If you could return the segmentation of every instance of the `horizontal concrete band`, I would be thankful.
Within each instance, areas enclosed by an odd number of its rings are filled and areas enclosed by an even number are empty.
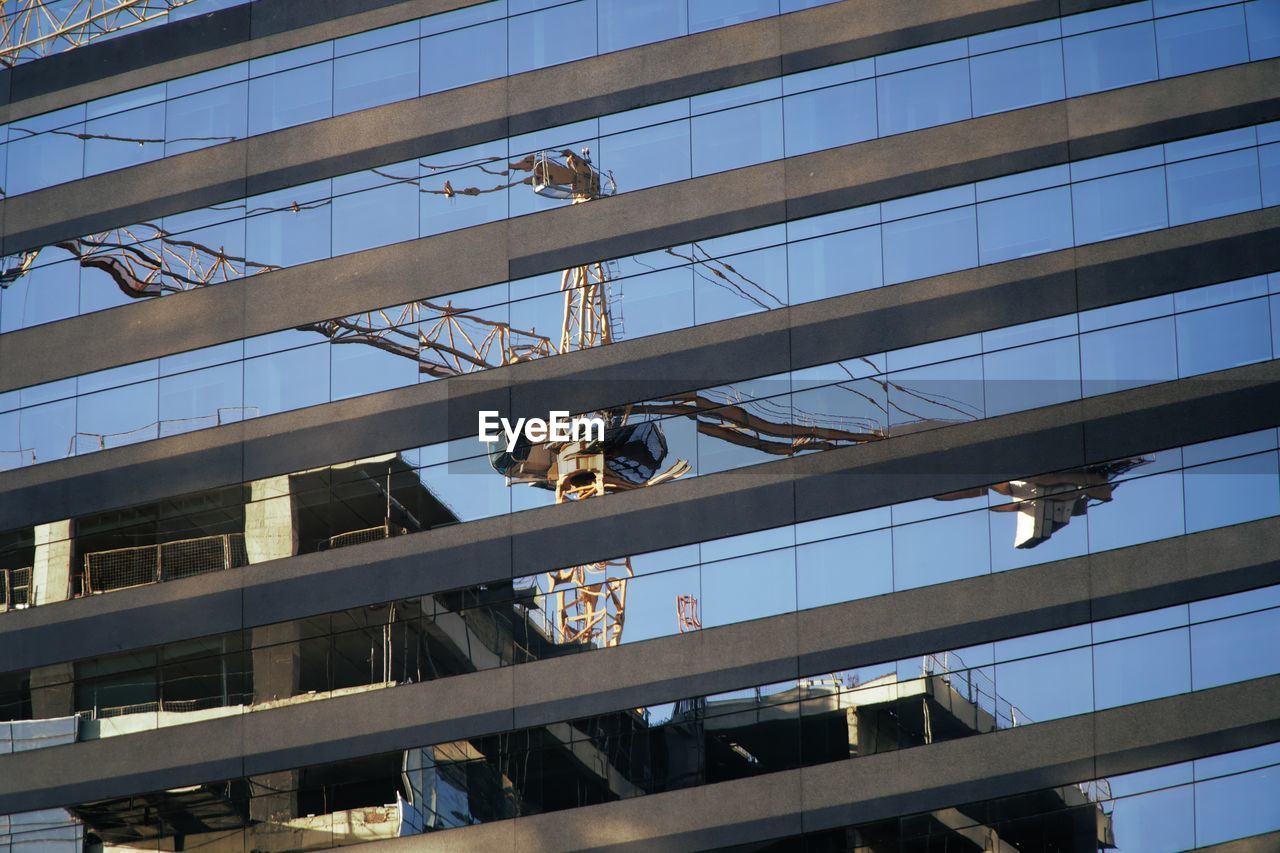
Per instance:
[[[29,193],[5,201],[6,252],[325,177],[699,93],[769,78],[784,72],[821,65],[1056,16],[1055,0],[966,0],[945,4],[913,3],[906,7],[891,0],[855,0],[634,48],[293,127]],[[119,194],[108,202],[102,193]]]
[[[523,112],[520,97],[527,86],[541,99],[551,83],[527,78],[570,72],[552,68],[341,116],[172,157],[4,200],[5,253],[300,183],[598,114],[591,110],[571,111],[564,103]],[[963,123],[973,139],[926,160],[933,168],[914,167],[920,176],[988,158],[986,176],[1065,161],[1069,140],[1074,156],[1089,156],[1158,141],[1275,118],[1280,97],[1280,60],[1268,60],[1015,111],[1020,120],[995,115]],[[646,68],[674,74],[706,53],[722,53],[737,67],[743,55],[757,54],[778,73],[777,40],[747,39],[736,27],[566,65],[583,75],[581,92],[632,82]],[[829,197],[813,189],[829,181],[821,151],[757,190],[763,198],[784,195],[793,205],[792,215],[806,215],[860,202],[867,192],[882,193],[873,183],[862,191]],[[890,140],[871,140],[888,145],[898,166],[919,160],[901,148],[915,137],[905,134]],[[690,70],[688,86],[718,87],[703,68]],[[636,221],[643,231],[657,216],[659,228],[671,225],[660,210]],[[857,163],[853,174],[864,184],[874,172]],[[636,95],[662,100],[655,92],[656,81]],[[592,218],[613,207],[607,202],[593,204]],[[783,17],[755,23],[782,28]],[[694,42],[716,39],[715,51]],[[616,224],[606,215],[594,230]],[[842,7],[819,7],[814,13]],[[665,50],[670,56],[648,54]]]
[[[0,758],[0,812],[136,792],[352,757],[641,706],[903,658],[1079,624],[1251,588],[1280,579],[1280,521],[1268,520],[1115,551],[619,647],[428,682]],[[64,631],[80,634],[79,626],[64,624]]]
[[[1271,209],[899,285],[422,385],[375,394],[6,472],[0,475],[0,531],[80,515],[474,434],[477,407],[543,415],[552,408],[585,411],[702,388],[1015,324],[1280,268],[1280,211]]]
[[[568,850],[623,853],[635,851],[692,851],[754,843],[1003,797],[1199,758],[1225,751],[1265,744],[1280,737],[1280,718],[1273,702],[1279,679],[1262,680],[964,739],[674,792],[370,844],[375,851],[426,850],[435,853],[476,850],[533,852]],[[1227,847],[1232,853],[1275,848],[1250,841]]]
[[[890,441],[667,484],[657,488],[475,521],[390,540],[290,558],[249,567],[0,615],[0,656],[7,669],[22,668],[214,634],[525,575],[562,566],[639,553],[951,492],[971,487],[1280,424],[1280,361],[1215,375],[895,438]],[[1177,550],[1182,545],[1167,543],[1156,547]]]
[[[1280,116],[1280,59],[937,127],[595,201],[430,237],[82,316],[0,336],[0,391],[374,308],[722,234],[1063,162],[1086,150],[1099,154],[1098,139],[1108,140],[1117,150]],[[48,213],[54,222],[77,204],[86,200],[66,199]],[[348,139],[366,139],[369,133],[353,129]],[[1082,252],[1104,254],[1108,250],[1094,245]],[[1136,122],[1125,129],[1120,117]],[[193,326],[191,316],[206,318]]]
[[[0,121],[15,120],[285,50],[484,2],[487,0],[331,0],[320,4],[311,0],[255,0],[249,3],[102,41],[0,71],[0,93],[7,95],[0,109]]]

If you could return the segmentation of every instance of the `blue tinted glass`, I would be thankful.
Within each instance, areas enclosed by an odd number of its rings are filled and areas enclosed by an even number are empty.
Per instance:
[[[723,261],[713,261],[697,264],[693,267],[695,278],[695,322],[702,323],[783,307],[786,303],[786,254],[784,246],[778,246],[729,257]]]
[[[1170,164],[1167,168],[1167,174],[1170,224],[1174,226],[1200,220],[1258,209],[1261,203],[1257,155],[1256,149],[1249,149]]]
[[[874,138],[877,134],[874,81],[867,80],[793,95],[786,100],[784,112],[786,151],[788,157]]]
[[[1099,710],[1185,692],[1191,689],[1189,634],[1185,628],[1098,645],[1093,648],[1095,708]]]
[[[249,134],[254,135],[330,117],[332,112],[333,64],[327,61],[250,80],[249,85]]]
[[[334,114],[343,114],[378,105],[409,99],[418,94],[419,74],[419,48],[415,41],[402,43],[339,58],[334,61],[333,80]]]
[[[685,0],[597,0],[599,23],[599,49],[601,53],[616,51],[630,47],[685,35],[688,31],[688,25]]]
[[[960,60],[877,78],[879,129],[881,137],[971,118],[968,61]]]
[[[250,215],[246,221],[247,257],[256,262],[285,267],[329,257],[331,253],[331,181],[324,181],[296,187],[247,200]]]
[[[415,182],[398,182],[335,197],[332,204],[333,240],[333,255],[340,255],[376,246],[387,245],[416,238],[419,232],[418,225],[419,190]],[[416,163],[407,165],[399,164],[379,171],[391,176],[404,175],[411,171],[416,173]],[[343,192],[342,179],[334,179],[335,194]]]
[[[247,111],[248,83],[241,82],[171,100],[166,107],[165,144],[165,156],[198,149],[244,137],[247,131]]]
[[[691,174],[690,124],[686,121],[677,121],[640,128],[600,139],[598,167],[613,174],[620,193],[690,178]]]
[[[1280,780],[1280,768],[1271,767],[1266,769],[1200,783],[1195,786],[1195,812],[1196,844],[1201,847],[1265,833],[1280,829],[1280,801],[1274,795]],[[1278,638],[1274,633],[1268,639],[1273,649]]]
[[[989,537],[984,511],[977,511],[899,526],[892,529],[895,589],[900,590],[929,585],[988,573]]]
[[[727,26],[778,14],[778,0],[688,0],[689,14],[689,32],[695,32]]]
[[[29,327],[75,315],[77,311],[80,266],[72,260],[34,268],[1,291],[4,299],[4,312],[0,317],[0,331],[6,332]]]
[[[501,20],[425,38],[420,41],[420,94],[429,94],[504,76],[507,72],[507,21]]]
[[[1256,299],[1178,315],[1176,319],[1180,376],[1191,376],[1270,359],[1272,355],[1270,321],[1265,300]]]
[[[980,116],[1062,99],[1065,95],[1061,46],[1056,40],[974,57],[970,61],[974,116]]]
[[[1280,55],[1280,3],[1275,0],[1254,0],[1245,6],[1250,53],[1250,58],[1255,61]]]
[[[1064,39],[1062,43],[1066,70],[1066,87],[1068,98],[1125,86],[1157,79],[1157,59],[1153,24],[1145,22],[1117,28],[1088,33]]]
[[[28,130],[25,122],[9,126],[9,142],[7,146],[7,167],[8,179],[4,187],[6,195],[15,195],[36,190],[82,177],[84,164],[84,141],[76,135],[83,132],[83,123],[34,135],[34,130]]]
[[[92,175],[140,164],[163,156],[165,152],[165,104],[158,103],[86,122],[85,129],[87,137],[84,150],[84,175]]]
[[[1265,207],[1280,205],[1280,143],[1263,146],[1257,150],[1259,162],[1262,192],[1262,203]]]
[[[1083,388],[1085,396],[1104,394],[1148,384],[1174,380],[1178,377],[1174,321],[1167,317],[1084,334],[1080,338]]]
[[[77,453],[88,452],[116,447],[157,438],[158,422],[157,382],[150,381],[82,396],[76,401],[77,421]]]
[[[1073,245],[1070,190],[1067,186],[1049,189],[978,204],[978,232],[981,263],[988,264],[1064,248]]]
[[[798,596],[797,606],[802,609],[893,592],[892,536],[889,530],[879,530],[867,533],[800,546],[796,550],[796,565]]]
[[[322,343],[249,359],[244,362],[244,399],[247,410],[246,417],[263,416],[327,402],[330,394],[329,363],[329,343]]]
[[[1249,52],[1246,39],[1244,11],[1240,5],[1234,5],[1160,19],[1155,22],[1160,73],[1166,78],[1249,61]]]
[[[989,417],[1053,404],[1080,398],[1080,361],[1077,339],[1071,337],[987,354],[983,357],[985,396],[985,413]]]
[[[18,450],[25,459],[31,459],[33,463],[41,463],[65,458],[74,453],[74,444],[76,400],[69,399],[23,409],[19,414]]]
[[[884,279],[887,285],[976,266],[978,261],[975,209],[971,206],[883,224]]]
[[[358,340],[344,343],[341,337],[330,347],[331,369],[331,399],[337,400],[415,384],[418,380],[418,361],[414,358],[405,356],[406,347],[411,353],[416,347],[418,328],[417,323],[409,323],[386,333],[379,340],[383,346],[372,346]],[[381,326],[385,319],[378,316],[381,312],[375,312],[375,323]],[[396,319],[399,312],[387,312],[390,319]]]
[[[876,226],[793,243],[788,246],[789,301],[792,305],[877,287],[882,284],[880,227]]]
[[[509,19],[509,74],[515,74],[596,55],[597,35],[595,0],[580,0],[570,3]]]
[[[1280,514],[1280,462],[1275,451],[1232,459],[1188,469],[1185,473],[1187,530],[1193,532],[1239,523]]]
[[[1095,505],[1089,507],[1089,535],[1091,551],[1096,552],[1182,535],[1185,531],[1183,508],[1182,471],[1174,471],[1169,473],[1135,477],[1115,484],[1113,500]]]
[[[693,175],[699,176],[778,159],[783,156],[782,133],[782,104],[779,99],[697,116],[692,119]]]
[[[1080,245],[1168,227],[1164,169],[1153,168],[1075,184],[1072,188],[1076,244]]]
[[[242,386],[243,366],[237,362],[161,378],[159,385],[159,402],[160,436],[169,435],[230,423],[242,419]]]

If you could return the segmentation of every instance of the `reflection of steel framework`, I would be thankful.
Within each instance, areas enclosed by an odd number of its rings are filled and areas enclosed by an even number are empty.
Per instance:
[[[0,21],[0,66],[8,67],[85,45],[98,38],[163,17],[171,10],[188,4],[196,0],[61,0],[55,3],[48,0],[5,0],[5,12]]]
[[[677,624],[679,633],[684,633],[701,629],[702,625],[699,608],[699,600],[691,594],[677,595]]]

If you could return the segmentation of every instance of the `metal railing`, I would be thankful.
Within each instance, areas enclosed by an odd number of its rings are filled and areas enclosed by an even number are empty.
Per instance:
[[[330,549],[345,547],[384,539],[407,532],[402,528],[394,526],[385,521],[382,525],[346,532],[329,537],[325,548]]]
[[[6,609],[11,609],[27,607],[31,605],[32,567],[0,569],[0,606]]]
[[[89,553],[84,556],[83,595],[92,594],[189,577],[249,565],[244,534],[236,533],[201,537],[153,545],[129,547]]]

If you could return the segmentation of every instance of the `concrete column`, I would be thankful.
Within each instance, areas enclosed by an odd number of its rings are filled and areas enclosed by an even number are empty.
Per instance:
[[[72,563],[72,520],[62,520],[34,526],[35,550],[32,577],[33,588],[31,600],[33,605],[41,605],[69,599],[71,591]]]
[[[246,507],[245,520],[245,532],[246,550],[250,564],[258,563],[295,555],[298,549],[296,507],[291,491],[289,475],[281,475],[251,482],[251,503]]]

